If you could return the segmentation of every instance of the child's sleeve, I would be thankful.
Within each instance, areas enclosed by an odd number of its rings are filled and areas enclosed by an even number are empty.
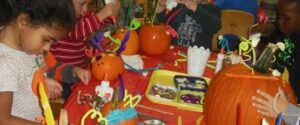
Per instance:
[[[92,33],[97,31],[103,27],[107,25],[112,23],[112,19],[111,18],[107,18],[100,22],[98,17],[97,16],[95,12],[87,12],[86,14],[81,16],[78,20],[73,30],[74,31],[69,32],[68,37],[65,39],[76,40],[82,40]]]
[[[11,61],[7,61],[7,58],[2,58],[0,57],[0,88],[0,92],[9,91],[17,91],[18,85],[19,75],[18,71],[21,70],[16,67],[18,66],[12,65],[16,63],[16,62]]]
[[[79,80],[78,78],[74,76],[73,71],[74,67],[73,65],[65,64],[57,62],[55,58],[51,53],[52,52],[46,52],[45,55],[45,62],[47,66],[47,77],[52,78],[58,81],[63,82],[70,83],[74,83],[79,82]]]
[[[286,109],[285,114],[299,114],[299,116],[287,116],[283,116],[283,118],[286,124],[287,123],[289,125],[296,125],[298,118],[299,117],[300,117],[300,108],[292,104],[289,104],[287,110]]]
[[[166,11],[162,11],[162,12],[157,14],[156,16],[158,16],[156,18],[158,22],[163,23],[165,23],[167,16],[165,12]]]
[[[217,7],[211,4],[199,4],[195,12],[194,13],[190,13],[193,18],[197,21],[198,21],[198,23],[202,25],[202,26],[205,31],[206,32],[210,34],[215,34],[221,27],[221,19],[220,21],[221,14],[221,10]]]

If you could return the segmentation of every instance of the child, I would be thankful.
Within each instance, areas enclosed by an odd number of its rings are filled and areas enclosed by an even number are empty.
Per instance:
[[[109,3],[105,6],[98,12],[87,11],[87,7],[91,0],[72,0],[74,5],[77,21],[73,31],[68,33],[68,35],[62,39],[52,45],[51,50],[51,51],[59,62],[70,64],[81,67],[87,60],[87,56],[86,56],[84,51],[86,47],[87,43],[85,39],[93,32],[95,32],[106,25],[113,21],[112,20],[112,19],[108,17],[116,16],[118,13],[120,9],[120,3],[116,0],[113,2]]]
[[[289,81],[293,88],[295,93],[298,98],[298,102],[299,102],[300,92],[300,83],[299,85],[300,79],[299,75],[300,73],[300,27],[299,23],[300,19],[300,0],[279,0],[278,2],[279,22],[281,31],[291,40],[295,47],[294,48],[291,54],[292,55],[286,55],[291,57],[293,57],[289,59],[291,63],[287,64],[286,66],[289,72]],[[275,117],[279,114],[275,112],[273,106],[272,106],[274,98],[270,95],[264,92],[258,90],[258,94],[262,96],[264,98],[253,97],[254,103],[253,105],[258,109],[258,112],[262,114],[268,116]],[[276,103],[277,109],[281,112],[287,114],[298,114],[300,113],[300,109],[294,105],[288,103],[288,102],[283,92],[279,88],[279,91],[280,95],[278,101]],[[285,122],[291,124],[289,125],[293,125],[296,124],[297,118],[297,117],[294,117],[284,116]],[[299,117],[300,115],[297,116]]]
[[[38,61],[41,54],[42,56],[45,50],[49,50],[51,43],[52,43],[64,36],[68,29],[69,29],[73,26],[75,18],[73,6],[71,0],[1,0],[0,3],[0,80],[0,125],[37,125],[42,124],[35,121],[35,117],[41,116],[42,112],[39,103],[39,98],[32,93],[32,85],[33,75]],[[57,90],[58,83],[52,79],[46,79],[45,83],[46,83],[50,94]],[[88,72],[80,72],[83,70],[75,67],[71,73],[84,79],[88,79]]]
[[[221,26],[220,17],[221,13],[220,9],[211,4],[198,0],[182,0],[178,1],[178,5],[166,15],[165,9],[166,0],[161,0],[157,10],[159,14],[157,16],[158,21],[167,23],[170,21],[169,25],[175,29],[178,33],[178,38],[172,38],[172,44],[179,45],[187,47],[197,45],[198,47],[202,46],[206,48],[211,48],[211,44],[212,36],[219,30]]]

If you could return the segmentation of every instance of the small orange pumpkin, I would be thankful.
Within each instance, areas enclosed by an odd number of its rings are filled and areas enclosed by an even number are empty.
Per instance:
[[[105,116],[109,114],[111,111],[112,113],[113,107],[112,109],[113,105],[113,101],[110,101],[106,103],[101,109],[101,113]],[[126,103],[122,101],[121,103],[120,101],[116,107],[117,108],[121,110],[124,110],[125,109],[124,104]]]
[[[106,80],[111,81],[116,80],[118,77],[118,75],[123,73],[125,69],[124,67],[124,63],[121,57],[114,54],[102,54],[97,56],[92,59],[91,72],[94,78],[95,78],[100,81],[104,79],[105,74],[107,74],[107,76]]]
[[[264,75],[257,72],[256,71],[254,76],[251,71],[243,65],[240,64],[236,65],[231,65],[221,70],[212,80],[205,95],[204,112],[206,125],[235,125],[237,120],[241,122],[241,125],[261,125],[262,118],[266,118],[269,123],[273,125],[275,124],[276,119],[267,118],[257,113],[256,108],[252,106],[252,96],[257,95],[256,90],[259,89],[271,94],[274,96],[277,92],[278,87],[283,88],[290,98],[289,102],[296,103],[296,98],[293,91],[290,86],[290,84],[286,84],[286,82],[283,82],[280,78]],[[239,112],[236,110],[239,109]]]
[[[120,54],[125,55],[133,55],[137,53],[139,49],[139,38],[137,32],[133,30],[131,30],[130,33],[129,39],[127,43],[126,42],[125,50]],[[122,28],[120,29],[119,29],[115,32],[114,37],[114,38],[118,39],[122,41],[128,30],[129,29]],[[116,48],[118,45],[114,43],[112,46],[114,48]]]
[[[142,26],[139,32],[140,43],[141,47],[140,45],[142,51],[149,55],[160,55],[164,53],[169,49],[171,41],[171,37],[167,34],[167,31],[165,25],[159,24],[161,25],[157,25],[149,24],[149,23]]]

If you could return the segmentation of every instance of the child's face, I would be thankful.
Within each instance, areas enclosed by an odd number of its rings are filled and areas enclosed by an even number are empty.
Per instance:
[[[22,50],[23,51],[30,55],[35,54],[40,54],[44,51],[42,50],[49,50],[52,43],[60,39],[66,35],[66,30],[65,30],[61,28],[52,28],[48,26],[42,26],[34,27],[28,26],[21,29],[19,35],[20,46]]]
[[[287,35],[290,35],[296,33],[300,33],[300,8],[298,4],[296,3],[287,2],[284,0],[279,0],[278,5],[279,20],[280,28],[283,33]]]
[[[73,2],[74,7],[75,9],[75,13],[77,18],[81,16],[79,15],[81,15],[85,12],[87,11],[88,5],[92,0],[72,0]]]

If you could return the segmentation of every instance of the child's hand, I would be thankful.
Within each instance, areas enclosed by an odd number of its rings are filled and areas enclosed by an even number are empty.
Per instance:
[[[259,98],[255,96],[252,97],[253,101],[253,106],[257,108],[258,109],[258,113],[260,113],[260,114],[274,118],[276,118],[278,114],[275,111],[273,107],[273,103],[274,97],[273,97],[265,92],[260,90],[257,90],[257,93],[264,98]],[[276,107],[280,113],[281,112],[284,113],[286,111],[288,104],[289,103],[284,91],[280,88],[278,88],[279,94],[280,94],[276,102]]]
[[[86,86],[88,84],[91,78],[91,75],[89,71],[78,67],[75,67],[73,70],[74,75],[77,76]]]
[[[113,16],[117,16],[120,10],[121,6],[119,1],[117,0],[114,1],[116,2],[112,2],[107,4],[98,12],[97,11],[97,15],[100,21],[102,21],[107,18]]]
[[[62,95],[63,88],[62,88],[61,84],[53,79],[49,78],[47,78],[46,77],[45,82],[48,92],[49,99],[57,99],[61,97]]]

